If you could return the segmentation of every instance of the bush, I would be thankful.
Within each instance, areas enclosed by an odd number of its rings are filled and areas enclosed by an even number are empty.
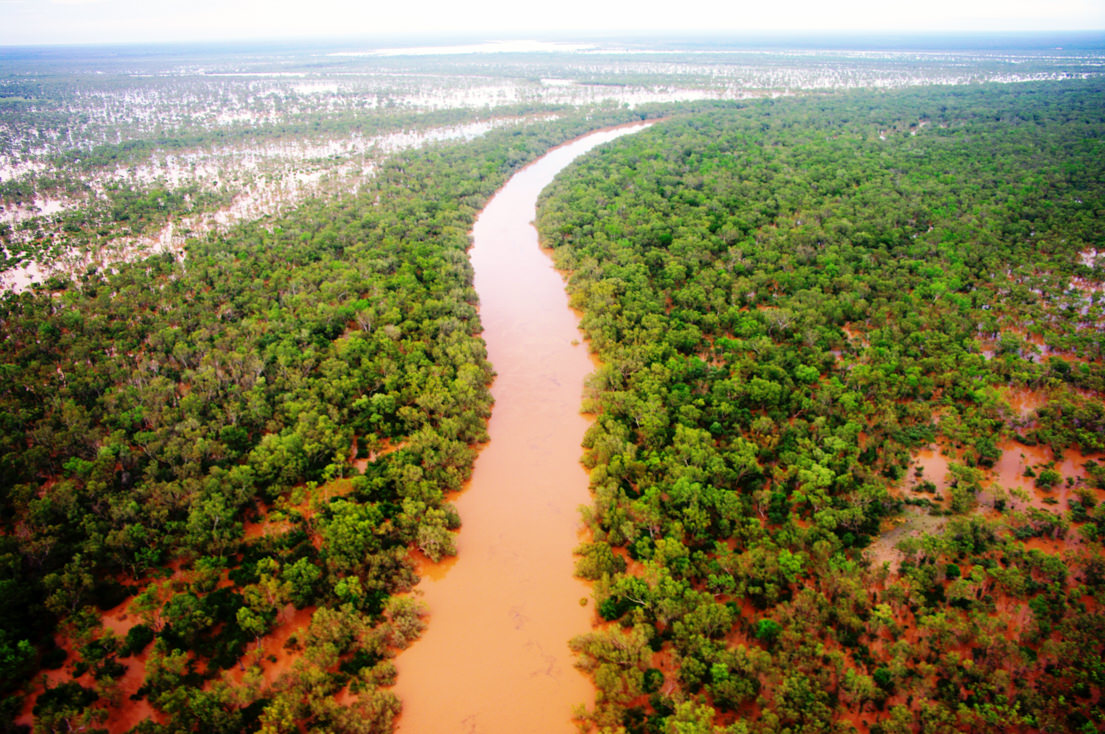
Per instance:
[[[120,656],[125,657],[141,653],[149,644],[153,640],[155,635],[152,629],[146,625],[142,624],[137,624],[128,631],[123,647],[119,652]]]
[[[755,637],[769,646],[773,644],[782,630],[781,625],[771,619],[761,619],[756,626]]]
[[[1061,474],[1052,468],[1045,468],[1037,476],[1035,480],[1035,486],[1039,488],[1049,489],[1061,482],[1063,478]]]

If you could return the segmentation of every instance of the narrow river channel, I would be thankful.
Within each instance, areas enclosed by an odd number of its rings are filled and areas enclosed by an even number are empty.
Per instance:
[[[418,590],[431,611],[426,634],[396,659],[399,675],[396,690],[405,707],[398,726],[402,734],[499,734],[575,732],[571,717],[575,704],[593,704],[593,689],[584,675],[574,668],[567,640],[589,629],[593,613],[587,585],[573,576],[573,550],[583,538],[578,507],[589,502],[588,477],[580,463],[581,441],[589,421],[579,413],[584,377],[594,369],[558,273],[539,247],[534,222],[537,196],[569,162],[600,144],[643,128],[644,124],[596,132],[559,147],[512,177],[487,205],[474,224],[471,257],[489,357],[497,374],[492,390],[495,402],[489,426],[490,440],[477,459],[469,486],[454,500],[462,519],[457,560],[424,568]]]

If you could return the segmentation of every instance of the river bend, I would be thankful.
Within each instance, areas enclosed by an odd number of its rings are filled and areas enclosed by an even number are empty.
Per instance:
[[[584,536],[578,507],[589,502],[588,478],[580,462],[581,442],[589,420],[580,414],[583,380],[594,369],[559,274],[539,247],[534,222],[538,195],[568,163],[600,144],[643,128],[644,123],[592,133],[555,149],[517,174],[491,199],[474,224],[471,257],[488,355],[497,375],[491,390],[495,401],[489,425],[490,440],[478,456],[469,486],[454,500],[464,524],[457,539],[458,559],[425,568],[418,589],[430,610],[429,626],[423,637],[396,659],[399,674],[396,691],[405,704],[398,730],[403,734],[499,734],[576,732],[570,717],[575,704],[593,704],[593,690],[587,678],[574,667],[567,640],[589,630],[593,614],[587,584],[573,577],[573,550]]]

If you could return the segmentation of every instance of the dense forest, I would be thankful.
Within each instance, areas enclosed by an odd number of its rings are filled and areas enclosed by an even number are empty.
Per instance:
[[[508,175],[550,147],[596,127],[640,118],[641,114],[614,109],[605,116],[579,114],[528,128],[496,132],[467,145],[440,146],[397,156],[358,195],[308,203],[289,216],[236,227],[227,234],[190,241],[183,261],[164,255],[121,267],[117,273],[95,272],[1,299],[0,474],[3,532],[0,536],[0,730],[9,731],[31,705],[34,731],[96,731],[121,713],[146,712],[140,732],[391,731],[400,703],[387,687],[396,674],[388,658],[419,634],[424,622],[418,602],[396,595],[416,582],[413,548],[434,560],[451,553],[459,519],[444,495],[461,488],[486,429],[492,371],[485,358],[466,251],[474,215]],[[292,662],[280,668],[265,637],[279,628]]]
[[[664,120],[577,162],[547,191],[538,217],[600,362],[582,406],[596,417],[583,448],[595,495],[577,572],[594,583],[596,629],[570,642],[598,690],[597,706],[580,714],[582,730],[630,733],[1104,731],[1105,534],[1105,92],[1092,56],[969,57],[880,54],[795,60],[789,53],[625,57],[607,52],[563,59],[538,52],[501,59],[439,60],[313,60],[301,67],[217,58],[198,72],[181,59],[105,61],[103,80],[63,62],[0,78],[0,206],[0,270],[154,238],[167,227],[225,212],[247,185],[267,190],[316,175],[323,184],[253,222],[183,233],[188,241],[152,258],[138,245],[111,268],[81,262],[0,303],[0,732],[392,732],[400,710],[392,658],[425,628],[424,609],[411,595],[419,562],[451,556],[461,519],[447,498],[466,482],[489,415],[491,380],[466,251],[475,214],[511,174],[553,146],[598,127],[651,117]],[[476,140],[382,153],[384,137],[487,124]],[[722,102],[753,90],[806,96]],[[996,78],[1023,83],[939,87]],[[934,84],[879,92],[842,88]]]
[[[844,94],[758,102],[668,120],[574,164],[545,193],[538,220],[543,239],[570,276],[570,292],[601,365],[591,381],[585,407],[597,415],[585,445],[595,498],[587,516],[594,538],[580,548],[579,574],[593,580],[601,625],[572,643],[600,693],[588,721],[605,733],[1105,731],[1105,555],[1105,341],[1101,255],[1105,225],[1105,90],[1098,81]],[[998,469],[1020,453],[1033,457],[1014,481]],[[932,477],[920,458],[928,448],[947,469]]]

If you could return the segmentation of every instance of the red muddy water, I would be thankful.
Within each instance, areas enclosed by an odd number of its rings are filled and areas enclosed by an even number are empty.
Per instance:
[[[1105,498],[1105,492],[1087,487],[1078,481],[1086,479],[1085,462],[1090,458],[1077,449],[1069,448],[1058,457],[1048,448],[1041,446],[1026,446],[1015,441],[1009,441],[999,446],[1003,451],[1002,457],[994,466],[994,478],[1000,487],[1014,491],[1009,503],[1013,509],[1024,509],[1030,506],[1039,509],[1062,513],[1067,512],[1069,499],[1076,497],[1072,485],[1065,480],[1072,479],[1075,487],[1089,491],[1100,500]],[[1038,473],[1046,467],[1053,467],[1064,479],[1052,488],[1041,488],[1036,486],[1034,478],[1024,476],[1027,467]],[[1102,457],[1094,456],[1095,461],[1100,462]]]
[[[418,590],[429,609],[429,626],[423,637],[396,659],[399,674],[396,691],[405,705],[398,729],[402,734],[541,733],[574,732],[573,706],[593,703],[593,690],[585,676],[574,668],[567,640],[590,629],[592,614],[588,585],[574,577],[573,550],[583,538],[578,507],[589,502],[588,478],[580,462],[582,439],[589,420],[580,413],[584,377],[594,369],[558,273],[540,249],[533,224],[537,196],[568,163],[594,146],[642,128],[638,125],[594,133],[556,149],[514,176],[492,199],[475,223],[471,254],[489,358],[497,374],[492,390],[495,404],[489,426],[490,441],[478,456],[469,486],[454,500],[464,524],[457,539],[458,559],[452,563],[424,567]]]

